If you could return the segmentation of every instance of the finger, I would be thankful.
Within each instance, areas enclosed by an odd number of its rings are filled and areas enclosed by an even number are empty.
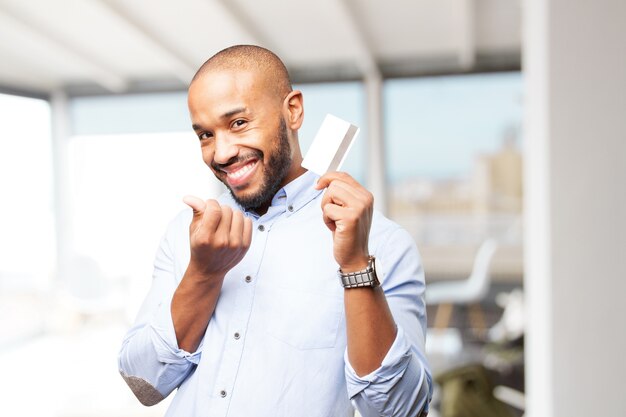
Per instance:
[[[229,206],[221,206],[221,217],[218,227],[217,225],[216,235],[220,236],[226,240],[230,238],[230,231],[232,222],[233,212],[232,208]]]
[[[243,243],[246,248],[250,247],[252,238],[252,220],[246,217],[245,219],[244,217],[243,236]]]
[[[338,222],[346,218],[349,213],[350,209],[333,204],[328,204],[323,207],[323,216],[324,222],[329,229],[334,232],[337,228]]]
[[[334,232],[336,229],[336,223],[325,214],[325,212],[323,212],[323,220],[325,224],[330,230],[332,232]]]
[[[329,186],[332,182],[336,180],[340,180],[349,184],[356,186],[362,187],[354,178],[345,172],[333,171],[334,172],[329,172],[324,175],[320,178],[315,186],[316,189],[320,190]]]
[[[205,209],[205,202],[201,199],[197,197],[191,195],[183,196],[183,202],[193,209],[193,217],[202,216]]]
[[[323,207],[323,214],[327,217],[329,221],[335,222],[340,221],[345,219],[349,216],[352,211],[351,209],[343,207],[333,204],[328,204]]]
[[[242,212],[238,210],[233,210],[230,231],[230,236],[229,241],[231,245],[239,247],[243,241],[244,217]]]
[[[321,205],[323,207],[328,204],[335,204],[340,206],[344,206],[348,203],[339,195],[335,193],[329,188],[324,194],[322,198]]]
[[[217,230],[219,224],[220,224],[222,216],[222,211],[221,207],[217,201],[210,199],[205,202],[205,207],[202,219],[203,228],[208,232],[213,233]]]
[[[330,186],[335,185],[337,189],[333,191],[342,196],[342,198],[345,202],[344,206],[357,208],[363,206],[367,207],[369,206],[373,206],[374,201],[373,194],[365,188],[356,183],[356,186],[342,181],[334,181]]]
[[[330,185],[324,195],[321,202],[322,206],[331,203],[343,206],[347,206],[354,207],[358,205],[361,198],[364,198],[359,191],[352,186],[340,180],[335,180]]]

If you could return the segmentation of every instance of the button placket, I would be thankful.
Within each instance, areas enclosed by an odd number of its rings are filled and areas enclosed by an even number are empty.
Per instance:
[[[254,297],[257,276],[257,272],[263,259],[264,250],[255,250],[251,248],[243,263],[239,264],[236,273],[240,280],[238,286],[241,291],[237,291],[236,308],[228,325],[229,329],[227,334],[230,334],[225,345],[221,363],[216,378],[214,395],[220,400],[215,403],[215,415],[224,416],[229,406],[235,383],[238,366],[245,348],[245,338],[249,319],[252,308],[252,301]],[[272,221],[268,219],[262,224],[256,220],[254,226],[258,231],[252,235],[254,248],[264,248],[271,229]]]

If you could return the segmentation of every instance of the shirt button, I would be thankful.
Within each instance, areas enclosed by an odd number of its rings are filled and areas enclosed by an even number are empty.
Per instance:
[[[234,339],[238,340],[239,338],[240,340],[240,334],[239,332],[235,332],[234,335]]]
[[[293,212],[294,209],[292,205],[289,205],[288,207],[288,211]]]
[[[225,390],[221,390],[220,392],[220,396],[223,398],[227,396],[227,392]]]
[[[258,230],[261,232],[263,232],[265,229],[264,224],[263,226],[262,224],[258,226]]]
[[[248,276],[245,277],[245,281],[246,283],[250,283],[252,281],[252,277],[248,275]]]

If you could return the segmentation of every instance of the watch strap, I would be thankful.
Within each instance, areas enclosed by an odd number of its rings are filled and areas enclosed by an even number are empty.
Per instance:
[[[380,285],[376,272],[375,263],[375,258],[371,255],[368,260],[368,264],[366,268],[362,270],[353,272],[345,273],[339,269],[338,274],[341,280],[343,287],[347,289],[353,288],[372,287],[376,287]]]

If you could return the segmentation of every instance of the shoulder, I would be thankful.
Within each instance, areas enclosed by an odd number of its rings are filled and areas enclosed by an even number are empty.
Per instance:
[[[387,230],[387,231],[399,229],[402,227],[396,223],[377,210],[374,210],[372,222],[372,228],[379,230]]]
[[[377,258],[377,269],[381,269],[383,278],[381,281],[387,293],[390,289],[402,287],[406,289],[411,288],[415,294],[423,293],[424,281],[424,276],[421,257],[414,239],[408,231],[379,212],[375,212],[370,233],[369,247],[370,253]],[[407,283],[412,283],[408,287]]]
[[[415,245],[414,241],[411,235],[401,226],[388,218],[379,211],[375,210],[372,221],[372,225],[370,231],[370,245],[375,252],[385,246],[391,245],[398,246]]]
[[[409,262],[417,265],[421,265],[421,258],[415,241],[412,235],[404,228],[395,222],[389,219],[379,212],[375,211],[372,222],[372,226],[370,231],[369,246],[370,253],[378,257],[380,257],[392,262]]]

